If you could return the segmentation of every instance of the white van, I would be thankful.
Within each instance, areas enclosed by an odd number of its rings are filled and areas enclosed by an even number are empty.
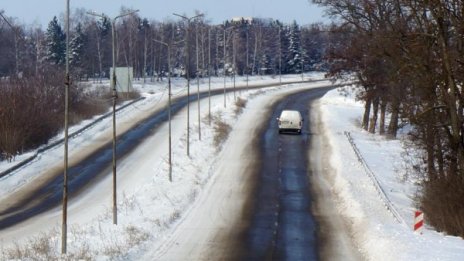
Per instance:
[[[303,117],[302,117],[300,112],[295,110],[283,110],[279,118],[277,118],[278,123],[279,133],[286,132],[296,132],[300,135],[303,125]]]

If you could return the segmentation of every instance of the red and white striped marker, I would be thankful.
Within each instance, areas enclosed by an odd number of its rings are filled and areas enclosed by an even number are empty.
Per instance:
[[[424,223],[424,216],[423,212],[419,211],[415,211],[414,228],[414,232],[416,232],[422,234],[423,227]]]

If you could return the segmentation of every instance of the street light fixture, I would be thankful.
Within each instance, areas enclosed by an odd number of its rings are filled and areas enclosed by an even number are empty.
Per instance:
[[[117,225],[117,199],[116,186],[117,182],[116,175],[116,105],[117,97],[116,82],[116,78],[115,69],[116,71],[115,62],[115,23],[117,19],[130,15],[139,11],[140,10],[135,10],[125,13],[121,14],[117,16],[112,19],[106,15],[102,13],[103,14],[98,14],[94,12],[89,12],[88,14],[106,19],[107,19],[111,22],[112,32],[112,58],[113,68],[111,84],[112,89],[113,93],[112,92],[113,102],[113,160],[112,164],[113,176],[113,224]]]
[[[172,145],[171,130],[171,98],[172,94],[171,89],[171,45],[165,42],[154,39],[154,41],[158,43],[166,46],[168,50],[168,111],[169,131],[169,179],[171,183],[172,181],[172,150],[171,143]],[[185,41],[183,40],[179,41],[174,43],[175,44]]]
[[[192,20],[203,16],[203,14],[199,14],[195,16],[191,17],[187,17],[179,14],[174,13],[172,14],[181,18],[186,21],[187,21],[186,38],[187,51],[186,58],[186,64],[187,84],[187,156],[189,156],[189,128],[190,122],[189,124],[190,110],[190,59],[189,55],[190,51],[189,38],[190,24]]]

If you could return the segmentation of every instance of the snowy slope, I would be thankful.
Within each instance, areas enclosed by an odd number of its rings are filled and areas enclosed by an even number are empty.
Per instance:
[[[410,176],[405,169],[406,160],[411,160],[408,156],[406,147],[401,140],[389,140],[362,130],[359,126],[363,111],[363,104],[355,102],[353,97],[346,97],[337,91],[332,91],[321,99],[321,108],[322,118],[325,122],[325,129],[330,141],[332,151],[331,164],[337,171],[333,178],[333,193],[337,195],[339,210],[352,224],[358,246],[368,260],[464,260],[464,241],[460,238],[443,235],[427,227],[422,235],[414,233],[413,228],[415,205],[413,200],[417,190],[417,180],[414,176]],[[353,148],[344,132],[350,133],[354,143],[374,177],[370,177],[368,172],[358,160]],[[399,220],[387,207],[388,201],[392,202],[393,211],[399,213]],[[376,189],[375,182],[381,185],[383,195]]]

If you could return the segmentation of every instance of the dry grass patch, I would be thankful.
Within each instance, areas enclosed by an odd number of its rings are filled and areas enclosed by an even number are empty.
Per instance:
[[[438,231],[445,232],[450,235],[464,237],[464,177],[457,175],[449,175],[449,176],[427,181],[423,184],[422,196],[420,199],[420,205],[425,214],[427,223],[435,227]]]
[[[216,114],[212,116],[213,127],[215,132],[214,139],[214,145],[219,151],[219,149],[224,142],[228,137],[232,129],[232,128],[229,124],[225,122],[220,114]]]
[[[235,106],[235,111],[234,111],[236,115],[238,115],[242,113],[244,108],[246,107],[247,101],[247,100],[240,97],[239,96],[235,102],[236,108]]]

